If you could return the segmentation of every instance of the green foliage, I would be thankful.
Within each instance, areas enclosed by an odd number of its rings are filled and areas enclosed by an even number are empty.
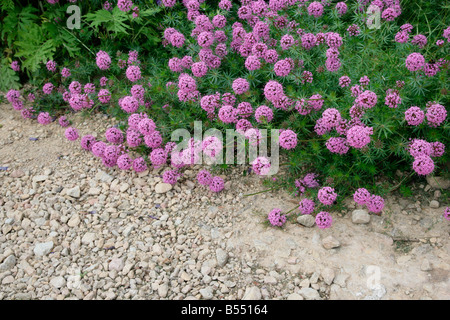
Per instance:
[[[0,64],[0,92],[5,92],[10,89],[16,89],[16,90],[20,88],[19,77],[16,72],[12,70],[9,66],[7,59],[2,59],[1,63]]]

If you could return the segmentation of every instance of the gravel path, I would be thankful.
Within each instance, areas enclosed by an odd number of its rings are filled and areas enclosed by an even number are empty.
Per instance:
[[[289,209],[298,201],[281,192],[248,197],[243,195],[262,190],[261,180],[254,176],[242,178],[238,169],[225,172],[226,190],[214,195],[195,181],[198,167],[186,170],[180,183],[173,187],[162,183],[161,170],[136,173],[104,168],[91,154],[82,151],[78,144],[65,141],[62,129],[55,123],[45,127],[24,120],[7,105],[0,105],[0,166],[9,168],[0,172],[0,299],[292,299],[450,299],[450,255],[449,236],[450,226],[441,216],[445,202],[437,189],[427,185],[418,189],[426,195],[420,200],[388,199],[388,209],[381,217],[352,214],[355,208],[349,203],[347,215],[341,217],[337,212],[334,227],[328,230],[307,227],[308,221],[289,225],[283,230],[265,227],[262,223],[268,211],[274,207]],[[94,127],[100,137],[112,121],[99,115],[88,122],[78,115],[71,117],[81,134],[93,134]],[[368,282],[377,270],[381,269],[381,277],[374,287]]]

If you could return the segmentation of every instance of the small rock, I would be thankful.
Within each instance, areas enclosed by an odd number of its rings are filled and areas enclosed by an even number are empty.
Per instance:
[[[429,205],[431,208],[439,208],[440,205],[438,201],[434,200],[432,200]]]
[[[121,185],[119,190],[120,190],[121,193],[123,193],[129,189],[129,184],[127,183],[125,183]]]
[[[357,209],[359,210],[354,210],[352,213],[352,222],[356,224],[366,224],[370,222],[370,216],[367,210],[361,209]]]
[[[331,249],[340,247],[340,242],[332,236],[328,236],[322,240],[322,244],[325,249]]]
[[[66,282],[66,280],[61,276],[51,279],[50,284],[54,287],[58,289],[59,289],[65,286]]]
[[[205,300],[211,300],[213,297],[213,289],[210,287],[206,287],[208,288],[200,289],[199,291],[202,296]]]
[[[101,189],[99,188],[90,188],[88,192],[88,195],[100,195],[101,193]]]
[[[70,219],[67,224],[68,224],[68,226],[72,228],[78,226],[80,222],[80,219],[78,214],[74,214]]]
[[[2,262],[4,263],[0,264],[0,272],[3,272],[11,269],[15,266],[17,261],[14,255],[10,255]]]
[[[9,275],[10,276],[5,276],[7,277],[3,278],[2,283],[3,285],[7,285],[13,283],[15,279],[14,278],[13,276]]]
[[[334,279],[333,283],[338,285],[342,288],[345,288],[346,286],[346,281],[348,278],[350,276],[344,273],[339,273]]]
[[[319,292],[316,290],[312,288],[303,288],[300,290],[300,294],[307,300],[319,300],[320,298]]]
[[[310,228],[314,226],[315,225],[315,221],[314,217],[308,214],[309,215],[302,215],[297,218],[297,222],[302,225]]]
[[[12,171],[10,175],[10,177],[15,178],[20,178],[24,176],[25,174],[22,170],[18,169],[13,171]]]
[[[228,253],[222,249],[220,248],[216,250],[216,254],[217,262],[220,267],[222,267],[227,263],[228,259]]]
[[[421,265],[421,270],[426,272],[427,271],[431,271],[432,269],[432,267],[430,263],[427,259],[424,259]]]
[[[304,300],[304,298],[300,295],[296,293],[294,293],[290,294],[287,298],[287,300]]]
[[[67,195],[73,198],[80,198],[81,194],[81,191],[79,186],[77,186],[73,188],[67,190]]]
[[[99,171],[96,175],[96,179],[99,180],[101,180],[103,182],[110,183],[112,182],[114,178],[112,176],[101,170],[99,170]]]
[[[40,243],[36,244],[36,245],[33,251],[36,256],[44,256],[50,253],[53,248],[54,244],[53,241],[48,241],[50,242]]]
[[[247,288],[242,299],[243,300],[261,300],[262,296],[261,292],[259,288],[255,286],[252,287],[248,288]]]
[[[324,281],[327,285],[331,285],[335,277],[335,273],[333,269],[329,268],[324,268],[321,273],[322,277]]]
[[[91,233],[89,232],[87,233],[82,237],[81,242],[84,244],[88,244],[92,243],[95,239],[96,238],[96,234],[95,233]]]
[[[160,285],[159,284],[158,290],[158,294],[161,298],[165,298],[167,296],[169,288],[167,283],[165,283]]]
[[[48,176],[46,175],[37,175],[39,176],[34,176],[32,180],[32,181],[37,182],[42,182],[47,180],[48,178]]]
[[[120,272],[124,267],[124,263],[123,259],[115,258],[116,259],[111,260],[108,267],[110,271],[113,270]]]
[[[165,183],[158,183],[155,187],[155,192],[158,194],[162,194],[167,192],[171,190],[172,190],[173,186],[171,184]]]
[[[425,177],[429,185],[431,185],[432,188],[437,189],[449,189],[450,187],[450,179],[444,179],[443,177],[431,176],[429,175]]]

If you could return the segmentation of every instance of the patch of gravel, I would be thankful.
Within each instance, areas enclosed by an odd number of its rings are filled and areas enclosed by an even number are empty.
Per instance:
[[[262,190],[261,179],[254,177],[243,178],[239,169],[231,169],[221,174],[227,183],[224,191],[216,195],[195,182],[199,166],[185,170],[181,181],[172,187],[162,183],[162,169],[137,173],[104,168],[99,160],[81,149],[77,143],[70,143],[65,140],[62,129],[54,123],[45,127],[23,120],[6,106],[0,106],[0,165],[9,169],[0,173],[0,299],[106,299],[229,299],[285,299],[294,300],[351,298],[355,299],[410,298],[412,292],[416,298],[439,297],[442,286],[448,284],[448,239],[448,228],[439,229],[429,250],[417,249],[410,259],[401,259],[414,272],[432,274],[423,284],[433,283],[433,290],[428,291],[411,282],[409,289],[400,279],[398,292],[387,284],[372,291],[359,292],[351,283],[367,279],[348,269],[341,254],[351,255],[353,259],[370,253],[358,248],[348,253],[349,244],[348,233],[354,229],[366,232],[369,239],[381,234],[375,225],[383,221],[376,215],[362,225],[347,223],[351,213],[335,222],[332,230],[320,231],[305,218],[298,223],[291,223],[283,230],[264,227],[262,223],[270,207],[290,207],[293,200],[282,193],[245,197],[247,193]],[[105,128],[115,122],[99,115],[87,122],[77,115],[72,118],[82,134],[94,134],[93,128]],[[391,235],[378,241],[381,254],[394,255]],[[365,236],[356,232],[353,241],[360,243]],[[394,258],[392,269],[399,268]],[[30,136],[40,138],[36,141],[29,140]]]

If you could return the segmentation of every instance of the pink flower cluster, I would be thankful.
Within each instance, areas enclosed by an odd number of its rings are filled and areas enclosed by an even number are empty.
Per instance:
[[[281,210],[277,208],[274,208],[268,215],[268,220],[271,225],[277,227],[281,227],[286,223],[287,219],[287,218],[284,214],[283,215]]]

